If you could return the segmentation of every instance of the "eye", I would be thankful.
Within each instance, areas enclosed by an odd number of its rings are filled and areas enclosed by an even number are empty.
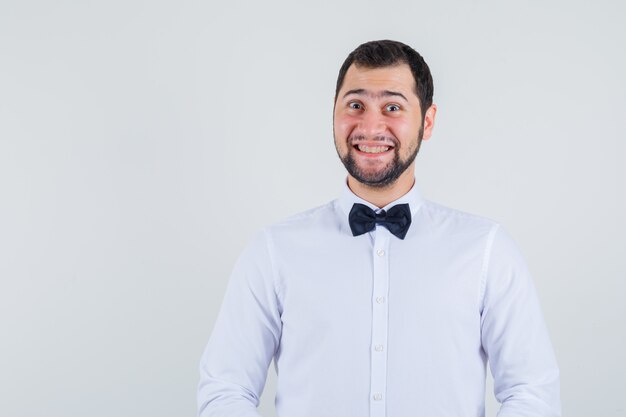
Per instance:
[[[396,112],[400,110],[400,106],[399,106],[396,104],[389,104],[385,107],[386,111],[392,112]]]
[[[362,108],[362,107],[361,103],[355,102],[349,102],[348,105],[349,108],[352,109],[357,110],[361,110]]]

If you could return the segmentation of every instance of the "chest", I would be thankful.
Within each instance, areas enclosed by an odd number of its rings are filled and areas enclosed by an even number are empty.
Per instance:
[[[283,310],[283,322],[286,328],[306,328],[312,331],[345,333],[360,328],[364,331],[370,328],[377,311],[384,311],[384,317],[395,322],[402,322],[407,331],[417,330],[428,317],[429,323],[438,323],[445,326],[465,326],[476,321],[479,315],[482,261],[482,252],[474,245],[451,241],[441,242],[431,239],[427,241],[397,242],[392,239],[370,239],[365,235],[359,242],[349,241],[332,247],[319,243],[292,247],[288,257],[281,259],[279,269]]]

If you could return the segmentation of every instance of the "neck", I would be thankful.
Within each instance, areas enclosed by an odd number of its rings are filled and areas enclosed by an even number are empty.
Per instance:
[[[373,204],[378,208],[382,208],[406,194],[412,187],[415,181],[413,170],[407,169],[396,181],[382,188],[369,186],[358,181],[350,175],[348,175],[348,185],[354,194],[366,201]]]

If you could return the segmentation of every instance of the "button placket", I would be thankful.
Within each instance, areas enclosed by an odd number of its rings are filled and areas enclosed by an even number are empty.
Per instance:
[[[372,308],[371,367],[371,392],[370,417],[385,417],[386,409],[384,400],[386,391],[387,357],[386,351],[388,324],[388,306],[387,299],[389,280],[389,244],[392,234],[384,227],[376,227],[373,242],[373,279]]]

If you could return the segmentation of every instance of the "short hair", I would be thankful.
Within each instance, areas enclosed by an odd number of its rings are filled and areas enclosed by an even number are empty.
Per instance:
[[[353,51],[348,56],[339,70],[336,87],[335,98],[336,103],[338,93],[342,86],[346,73],[351,65],[372,69],[392,66],[405,63],[409,66],[415,82],[415,92],[419,100],[423,118],[428,108],[432,105],[432,99],[434,91],[433,81],[430,70],[423,58],[419,53],[409,46],[400,42],[391,40],[378,40],[364,43],[360,45]]]

